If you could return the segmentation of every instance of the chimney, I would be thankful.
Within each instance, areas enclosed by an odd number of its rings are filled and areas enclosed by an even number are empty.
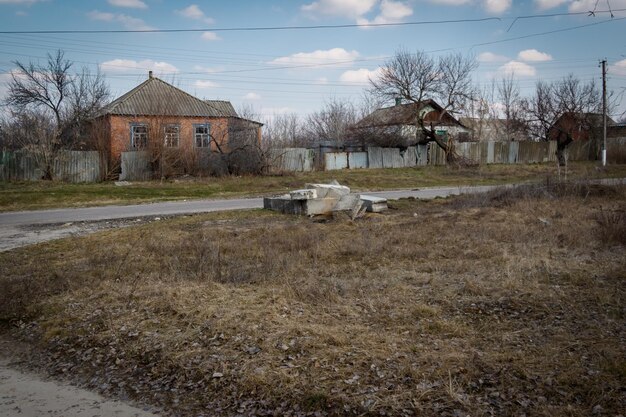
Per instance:
[[[395,100],[395,105],[398,106],[402,104],[402,98],[400,97],[396,97]]]
[[[153,78],[153,71],[151,70],[149,70],[148,74],[148,78],[151,79]]]

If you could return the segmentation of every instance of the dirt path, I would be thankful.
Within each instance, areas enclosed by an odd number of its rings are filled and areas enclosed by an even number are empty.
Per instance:
[[[47,379],[39,375],[19,369],[15,356],[10,353],[16,348],[10,341],[3,338],[0,342],[0,417],[38,417],[42,416],[77,417],[157,417],[157,415],[126,404],[119,401],[109,400],[97,394],[60,382]]]

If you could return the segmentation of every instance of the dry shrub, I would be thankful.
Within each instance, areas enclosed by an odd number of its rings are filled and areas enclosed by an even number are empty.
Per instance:
[[[622,208],[613,210],[606,209],[602,209],[597,213],[595,219],[598,225],[598,233],[600,241],[606,245],[617,244],[626,245],[626,209]]]
[[[623,185],[605,185],[594,183],[590,181],[579,181],[575,182],[557,181],[548,178],[544,184],[527,184],[515,186],[503,186],[484,193],[478,193],[466,194],[453,200],[452,206],[456,209],[466,208],[493,207],[507,208],[520,201],[566,199],[564,198],[585,199],[591,197],[601,197],[609,199],[619,199],[623,197],[626,189]]]

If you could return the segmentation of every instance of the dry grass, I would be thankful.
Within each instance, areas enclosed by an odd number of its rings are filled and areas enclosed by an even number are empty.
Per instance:
[[[128,396],[164,407],[177,415],[290,415],[562,415],[619,414],[625,407],[626,363],[624,302],[626,271],[623,234],[609,232],[624,227],[625,187],[557,186],[561,188],[515,189],[442,201],[398,201],[386,215],[371,215],[353,222],[341,215],[329,220],[284,217],[259,211],[197,216],[51,243],[0,255],[2,317],[16,325],[15,333],[40,343],[52,372],[70,375],[113,395]]]
[[[334,179],[356,191],[366,191],[452,185],[477,185],[537,181],[558,174],[555,164],[490,165],[462,168],[440,166],[394,169],[343,170],[322,172],[294,173],[290,175],[262,176],[229,176],[217,178],[188,178],[183,180],[135,182],[127,186],[120,187],[111,182],[91,184],[70,184],[46,181],[32,182],[0,182],[0,211],[30,210],[47,208],[97,206],[116,204],[127,204],[209,198],[225,198],[266,195],[300,187],[305,183],[328,182]],[[626,178],[626,165],[611,165],[601,168],[594,162],[573,162],[565,170],[561,170],[560,176],[571,178]]]

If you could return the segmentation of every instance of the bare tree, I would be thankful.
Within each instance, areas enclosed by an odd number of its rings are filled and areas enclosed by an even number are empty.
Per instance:
[[[372,93],[388,100],[400,98],[416,105],[415,125],[417,129],[416,134],[422,136],[423,140],[428,142],[433,141],[446,151],[449,161],[458,159],[452,148],[452,140],[446,142],[436,135],[434,126],[442,121],[447,114],[459,112],[465,107],[473,95],[473,89],[471,76],[477,65],[476,60],[472,57],[459,54],[453,54],[440,57],[436,59],[421,51],[413,53],[402,50],[395,54],[393,58],[384,65],[380,77],[370,80]],[[425,123],[425,114],[420,107],[425,99],[434,99],[442,108],[436,122]]]
[[[571,74],[561,80],[551,83],[540,81],[536,84],[535,94],[526,102],[526,110],[529,114],[531,134],[538,140],[549,140],[550,128],[557,132],[556,138],[557,142],[557,155],[560,165],[564,165],[566,161],[565,151],[567,147],[573,140],[574,129],[579,129],[584,125],[591,130],[593,124],[592,115],[600,111],[601,101],[601,95],[593,79],[585,84]],[[560,126],[556,123],[559,118],[566,114],[570,114],[577,119],[576,123],[570,126]]]
[[[502,107],[502,111],[504,118],[502,133],[507,141],[511,141],[516,139],[518,133],[527,131],[523,101],[520,92],[519,84],[515,81],[513,73],[508,77],[501,78],[497,85],[498,100]]]
[[[93,75],[85,68],[77,75],[70,73],[73,63],[65,58],[63,51],[59,50],[54,54],[48,54],[46,64],[31,63],[26,64],[16,61],[17,70],[12,72],[12,78],[8,85],[8,94],[5,102],[10,108],[15,119],[20,120],[36,114],[38,118],[47,118],[50,128],[44,136],[34,137],[30,135],[23,136],[23,146],[35,154],[45,179],[53,179],[53,161],[60,149],[69,149],[79,136],[85,133],[85,121],[92,117],[105,103],[109,96],[109,91],[100,72]]]
[[[302,121],[296,113],[286,113],[284,114],[278,114],[268,118],[263,129],[263,141],[268,147],[275,148],[280,148],[301,147],[306,146],[306,142],[304,138],[303,131]]]
[[[332,141],[338,146],[343,145],[349,133],[349,128],[357,121],[357,113],[354,105],[348,101],[333,98],[325,102],[322,109],[309,115],[304,125],[304,134],[308,141],[309,145],[314,145],[322,141]]]

